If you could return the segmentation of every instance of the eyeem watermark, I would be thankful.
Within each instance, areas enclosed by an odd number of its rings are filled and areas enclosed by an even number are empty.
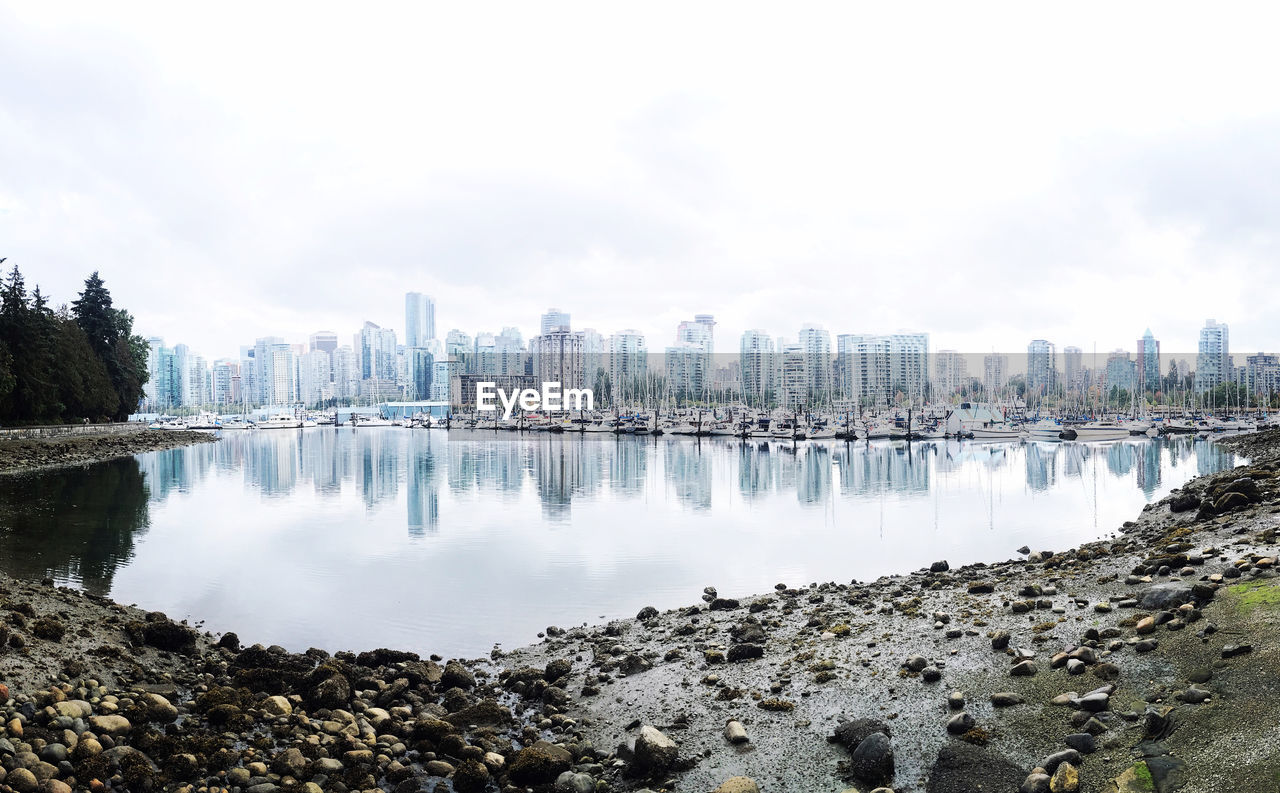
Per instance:
[[[476,409],[481,412],[495,412],[498,408],[494,400],[500,401],[503,412],[503,419],[509,419],[513,410],[517,405],[524,411],[593,410],[594,400],[592,389],[579,389],[575,388],[563,389],[560,382],[543,382],[541,391],[529,388],[514,391],[509,394],[503,389],[497,387],[495,382],[481,382],[476,384]]]

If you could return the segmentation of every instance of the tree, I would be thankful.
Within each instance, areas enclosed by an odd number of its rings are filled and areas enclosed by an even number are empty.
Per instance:
[[[48,312],[44,297],[36,290],[33,300],[29,299],[20,269],[15,265],[0,291],[0,340],[6,347],[12,360],[10,372],[14,385],[0,401],[0,421],[26,423],[58,419],[60,411],[53,375],[55,364],[46,316]]]
[[[136,409],[142,394],[142,387],[148,379],[146,364],[148,346],[144,339],[132,335],[132,317],[125,311],[113,308],[111,296],[99,274],[96,270],[85,282],[85,286],[78,299],[72,302],[72,311],[76,322],[87,338],[92,350],[105,364],[112,386],[118,397],[116,408],[108,415],[118,420],[124,420]]]

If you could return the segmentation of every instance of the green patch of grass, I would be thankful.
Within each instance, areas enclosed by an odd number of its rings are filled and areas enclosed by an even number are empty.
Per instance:
[[[1154,792],[1156,790],[1153,777],[1146,763],[1140,761],[1133,766],[1134,776],[1142,786],[1142,790]]]
[[[1244,613],[1248,613],[1258,608],[1271,608],[1280,606],[1280,587],[1272,581],[1253,581],[1228,587],[1228,592],[1237,599],[1237,608]]]

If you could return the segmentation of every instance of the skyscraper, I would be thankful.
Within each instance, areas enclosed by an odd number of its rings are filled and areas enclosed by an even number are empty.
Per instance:
[[[1003,355],[992,354],[984,356],[984,366],[983,383],[987,401],[995,401],[1008,380],[1008,357]]]
[[[939,350],[935,356],[935,370],[933,388],[934,396],[944,400],[959,391],[962,386],[967,384],[968,378],[967,363],[963,355],[954,350]]]
[[[330,331],[318,331],[309,337],[308,351],[314,351],[319,350],[331,354],[338,348],[338,338],[337,334]]]
[[[550,308],[541,316],[541,335],[546,335],[556,328],[570,329],[570,314],[566,312],[562,312],[557,308]]]
[[[533,358],[533,369],[539,383],[548,382],[559,382],[563,389],[584,388],[585,380],[582,334],[572,332],[566,326],[561,325],[531,340],[530,348]]]
[[[825,402],[831,388],[831,341],[829,332],[817,325],[807,324],[800,329],[798,340],[806,360],[807,392],[820,401]]]
[[[631,403],[643,392],[643,382],[647,375],[647,350],[645,337],[640,331],[633,329],[627,329],[616,332],[609,340],[609,369],[612,391],[612,398],[615,405]]]
[[[1028,393],[1044,393],[1052,390],[1056,385],[1056,357],[1054,344],[1045,340],[1038,339],[1032,341],[1027,348],[1027,363],[1026,384]]]
[[[1085,385],[1084,381],[1083,356],[1081,348],[1073,346],[1068,346],[1063,349],[1064,361],[1064,379],[1066,389],[1080,391],[1084,389]]]
[[[430,296],[415,292],[407,292],[405,298],[406,348],[426,347],[426,341],[435,338],[434,300]]]
[[[1197,391],[1207,391],[1234,380],[1229,349],[1229,329],[1227,324],[1208,319],[1200,332],[1195,373],[1195,387]]]
[[[762,406],[773,386],[774,354],[773,339],[764,330],[754,329],[745,331],[741,336],[740,347],[740,363],[743,394],[748,404],[755,406]]]
[[[1136,389],[1141,392],[1154,391],[1160,388],[1160,345],[1148,328],[1141,339],[1137,343],[1136,368]]]
[[[385,382],[394,383],[396,379],[396,340],[394,330],[387,328],[382,328],[374,323],[366,321],[359,335],[360,345],[361,380],[377,379]]]

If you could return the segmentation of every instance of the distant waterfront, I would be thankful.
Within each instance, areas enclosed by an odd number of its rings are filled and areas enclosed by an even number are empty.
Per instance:
[[[239,632],[246,641],[280,642],[293,649],[392,646],[446,654],[483,654],[496,642],[518,647],[549,623],[570,624],[633,614],[643,605],[680,606],[710,584],[729,596],[769,590],[774,583],[861,579],[913,569],[943,557],[955,564],[1011,557],[1020,545],[1060,550],[1111,531],[1151,502],[1192,477],[1231,466],[1235,456],[1207,441],[1183,438],[1102,444],[838,443],[622,438],[596,442],[575,438],[504,439],[389,428],[379,430],[230,433],[221,442],[4,481],[0,566],[12,575],[35,579],[51,573],[58,581]]]

